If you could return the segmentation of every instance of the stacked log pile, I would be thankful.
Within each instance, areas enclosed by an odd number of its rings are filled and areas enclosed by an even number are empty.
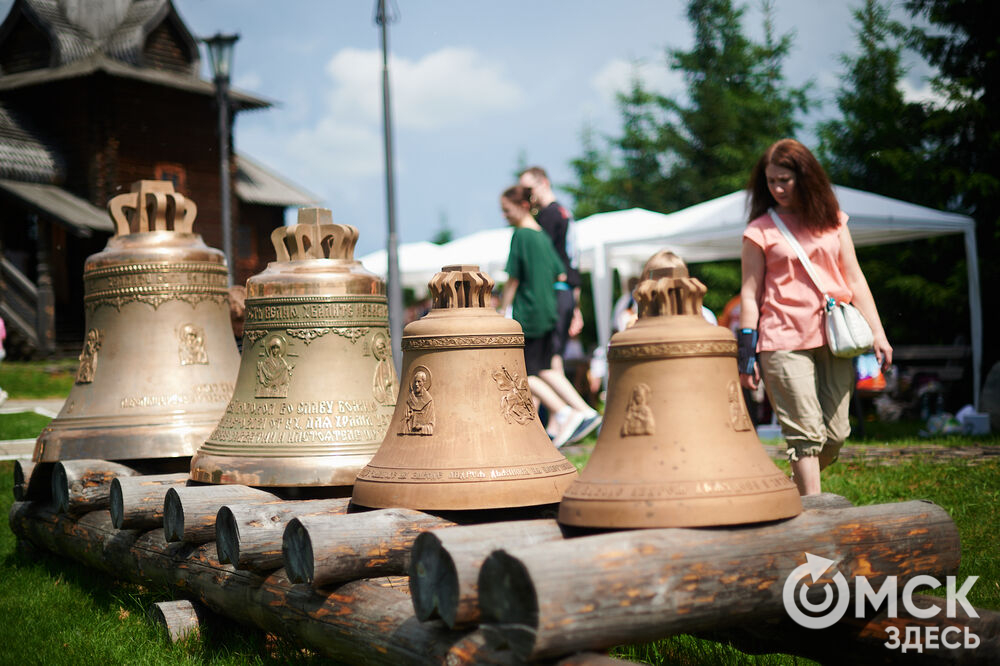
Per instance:
[[[837,563],[816,582],[816,592],[838,572],[846,577],[865,576],[876,589],[887,576],[898,576],[899,587],[920,574],[942,578],[957,571],[960,549],[957,530],[945,512],[928,501],[857,507],[833,495],[806,498],[806,512],[792,520],[733,528],[636,530],[613,532],[570,530],[541,513],[492,514],[489,523],[404,509],[360,511],[345,499],[287,500],[271,492],[239,486],[196,486],[183,475],[145,476],[88,461],[53,475],[53,465],[18,466],[10,525],[19,538],[123,578],[174,586],[216,613],[300,640],[304,645],[347,663],[520,663],[531,660],[584,664],[613,663],[598,653],[616,645],[696,632],[750,646],[747,629],[781,622],[781,636],[790,638],[773,649],[806,654],[820,643],[789,621],[782,605],[782,584],[809,552]],[[982,611],[963,625],[980,631],[981,645],[962,658],[995,660],[1000,654],[1000,615]],[[873,658],[895,656],[883,646],[890,620],[874,616],[838,634],[873,644]],[[183,611],[184,633],[197,618],[193,610]],[[955,656],[937,652],[933,656],[947,661]]]

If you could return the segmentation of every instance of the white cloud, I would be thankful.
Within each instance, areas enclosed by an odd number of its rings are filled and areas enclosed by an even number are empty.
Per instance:
[[[255,72],[249,72],[242,74],[234,80],[233,87],[240,90],[250,91],[259,90],[262,86],[262,78]]]
[[[684,81],[680,72],[669,69],[665,63],[661,62],[632,61],[616,58],[607,63],[597,71],[591,79],[591,85],[606,102],[615,103],[617,92],[627,92],[631,87],[634,79],[637,75],[647,89],[671,96],[682,96],[685,91]]]
[[[526,96],[522,89],[509,79],[501,66],[486,60],[474,50],[466,48],[445,48],[415,60],[394,56],[390,57],[391,97],[394,124],[403,129],[433,130],[470,122],[484,115],[517,108],[525,102]],[[372,124],[381,123],[381,55],[379,51],[348,48],[340,51],[329,61],[326,70],[335,85],[328,95],[329,112],[338,120]]]
[[[900,81],[899,86],[905,101],[926,104],[928,103],[938,107],[948,108],[950,103],[943,95],[933,89],[927,80],[921,80],[918,85],[908,78],[905,78]]]

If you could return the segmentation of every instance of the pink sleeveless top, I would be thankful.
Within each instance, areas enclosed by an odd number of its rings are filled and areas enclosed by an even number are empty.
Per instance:
[[[823,322],[823,298],[789,244],[768,213],[750,222],[742,237],[762,248],[765,258],[764,286],[758,325],[760,351],[795,350],[812,349],[826,344]],[[840,233],[848,218],[841,210],[838,228],[816,234],[802,227],[797,215],[789,213],[780,214],[781,219],[799,242],[812,263],[824,289],[839,302],[851,302],[853,296],[845,281],[840,256]]]

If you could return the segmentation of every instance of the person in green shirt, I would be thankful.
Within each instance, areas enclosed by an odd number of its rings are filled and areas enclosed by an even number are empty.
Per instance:
[[[554,417],[556,427],[550,432],[557,447],[582,438],[600,423],[601,417],[597,412],[574,409],[571,404],[583,401],[563,373],[551,370],[551,361],[554,354],[554,334],[558,318],[555,283],[565,280],[565,268],[548,236],[531,215],[531,189],[517,184],[505,190],[500,199],[501,209],[509,224],[514,227],[506,270],[508,276],[501,299],[501,312],[512,306],[513,318],[521,324],[525,337],[525,362],[529,386],[534,396],[540,400]]]

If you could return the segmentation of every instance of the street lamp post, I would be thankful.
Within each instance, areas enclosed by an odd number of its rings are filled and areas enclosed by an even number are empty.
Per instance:
[[[389,82],[388,37],[388,24],[397,19],[399,14],[391,7],[387,7],[386,0],[376,0],[375,22],[380,28],[382,55],[382,65],[383,118],[386,178],[387,221],[387,281],[389,322],[394,361],[397,373],[401,371],[402,303],[402,290],[399,272],[395,201],[391,111]]]
[[[235,258],[233,248],[231,210],[229,99],[229,86],[234,46],[240,35],[226,35],[218,33],[202,40],[207,46],[214,78],[218,110],[219,153],[220,163],[220,193],[221,199],[220,214],[222,229],[223,251],[227,259],[229,284],[233,285]]]

